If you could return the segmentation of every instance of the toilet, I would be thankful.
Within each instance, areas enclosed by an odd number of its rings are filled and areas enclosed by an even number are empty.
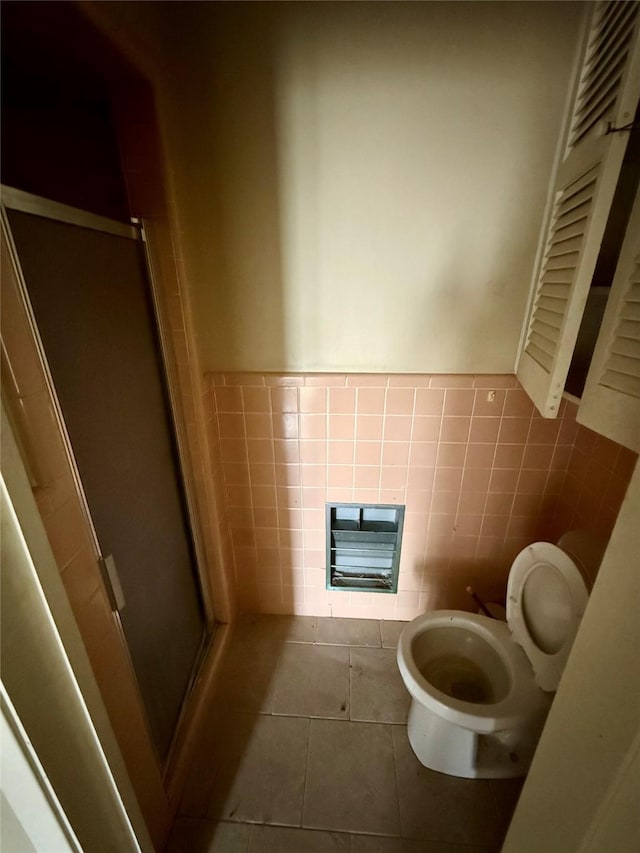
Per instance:
[[[408,737],[414,753],[425,767],[454,776],[470,778],[508,778],[526,774],[588,600],[588,593],[584,578],[593,578],[603,552],[589,534],[573,531],[563,537],[557,546],[546,542],[534,542],[518,554],[510,569],[507,592],[507,623],[483,615],[454,610],[436,610],[421,615],[407,625],[400,636],[397,654],[399,670],[412,699],[408,719]]]

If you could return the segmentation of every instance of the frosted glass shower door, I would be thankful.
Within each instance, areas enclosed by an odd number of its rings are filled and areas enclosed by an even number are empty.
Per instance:
[[[168,405],[141,240],[124,237],[15,210],[7,210],[8,219],[35,318],[103,556],[113,558],[125,600],[119,615],[160,759],[166,758],[206,628],[170,413]]]

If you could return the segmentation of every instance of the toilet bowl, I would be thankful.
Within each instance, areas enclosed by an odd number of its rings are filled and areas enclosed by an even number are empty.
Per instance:
[[[510,570],[507,593],[507,623],[465,611],[443,610],[428,612],[410,622],[401,633],[397,655],[399,670],[412,699],[408,719],[408,735],[413,751],[424,766],[444,773],[467,778],[505,778],[526,774],[589,597],[576,558],[551,543],[537,542],[524,549],[515,559]],[[574,553],[579,552],[579,535],[573,534]],[[588,547],[580,568],[588,560]]]

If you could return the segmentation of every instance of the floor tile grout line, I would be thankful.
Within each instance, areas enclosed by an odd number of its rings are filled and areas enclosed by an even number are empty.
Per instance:
[[[300,814],[300,826],[303,828],[305,806],[307,795],[309,761],[311,742],[311,730],[312,718],[308,717],[307,746],[305,760],[305,769],[302,799]]]
[[[400,789],[398,767],[398,762],[396,744],[395,738],[393,736],[393,732],[391,729],[389,733],[391,737],[393,758],[394,762],[394,771],[395,781],[396,799],[398,814],[398,823],[402,837],[404,838],[404,830],[400,800]]]
[[[348,669],[348,720],[352,722],[352,660],[351,656],[353,647],[349,646],[348,661],[347,659]]]
[[[249,716],[268,716],[280,718],[287,718],[317,720],[322,720],[336,722],[351,722],[369,725],[387,725],[395,727],[406,727],[407,723],[405,722],[385,720],[372,720],[357,718],[353,719],[349,717],[338,717],[307,715],[296,713],[277,712],[258,710],[254,711],[241,709],[237,709],[237,713]]]

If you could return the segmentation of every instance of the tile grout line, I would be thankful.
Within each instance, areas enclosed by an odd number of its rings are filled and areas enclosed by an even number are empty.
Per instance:
[[[392,749],[394,768],[394,775],[396,795],[396,800],[398,816],[398,825],[400,830],[400,834],[404,839],[404,829],[402,821],[402,816],[400,802],[400,790],[397,755],[396,745],[392,730],[390,730],[391,743]]]
[[[348,713],[347,720],[352,723],[352,660],[351,658],[352,646],[348,646],[349,650],[347,658],[348,672]]]
[[[307,793],[310,747],[311,743],[311,726],[312,718],[307,716],[308,723],[307,738],[307,746],[305,758],[305,762],[304,783],[303,787],[301,808],[300,815],[300,827],[303,828],[304,813]]]

